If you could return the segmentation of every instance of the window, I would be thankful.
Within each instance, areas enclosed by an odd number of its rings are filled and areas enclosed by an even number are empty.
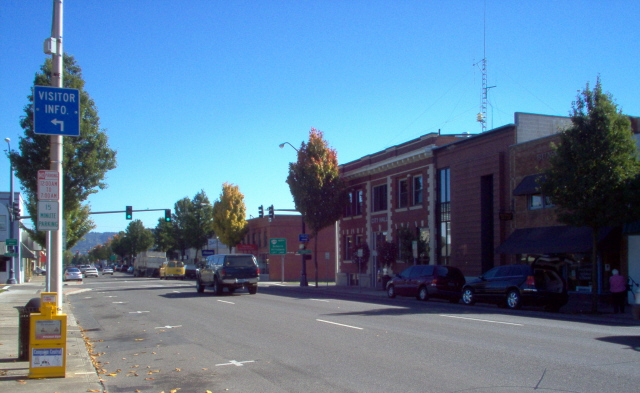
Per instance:
[[[399,179],[398,182],[398,202],[397,207],[399,208],[403,208],[408,206],[408,198],[409,192],[408,187],[408,183],[407,179]]]
[[[418,205],[422,204],[423,200],[423,187],[422,176],[414,176],[413,179],[413,205]]]
[[[451,217],[450,194],[450,168],[446,168],[439,170],[439,214],[440,224],[439,245],[440,251],[439,256],[441,265],[449,265],[451,254],[451,246],[452,242],[451,237]]]
[[[552,207],[554,206],[552,202],[550,197],[545,196],[541,194],[532,194],[528,196],[528,210],[534,210]]]
[[[354,214],[356,215],[360,215],[362,214],[363,196],[363,192],[362,190],[359,190],[355,191],[355,209]]]
[[[383,185],[377,186],[373,188],[373,210],[374,212],[386,210],[387,208],[387,184]]]
[[[351,260],[352,256],[351,252],[353,244],[353,238],[350,236],[345,236],[344,239],[344,260]]]
[[[353,198],[353,194],[354,193],[350,192],[348,194],[348,200],[346,205],[345,208],[344,216],[347,217],[348,217],[352,215]]]

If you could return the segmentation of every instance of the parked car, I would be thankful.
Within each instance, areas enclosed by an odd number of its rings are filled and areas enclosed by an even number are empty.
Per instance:
[[[102,274],[105,275],[109,274],[112,275],[114,274],[114,271],[112,267],[105,267],[103,270]]]
[[[462,297],[463,303],[471,305],[476,302],[491,303],[517,310],[523,305],[543,306],[548,311],[557,311],[568,302],[567,285],[554,266],[535,262],[530,265],[508,265],[495,267],[476,279],[468,282],[463,288]]]
[[[185,276],[185,264],[181,261],[169,261],[163,262],[159,270],[159,279],[167,279],[171,278],[184,280]]]
[[[126,272],[132,274],[134,271],[134,267],[132,266],[128,266],[130,267],[126,268]]]
[[[388,297],[393,298],[396,296],[406,296],[415,297],[420,300],[427,300],[431,297],[435,298],[446,299],[453,303],[460,302],[462,288],[465,283],[465,278],[461,271],[457,268],[449,266],[431,265],[414,265],[404,270],[389,281],[386,288]]]
[[[36,267],[35,271],[34,272],[35,275],[46,275],[46,267]]]
[[[198,293],[204,292],[205,288],[209,288],[213,290],[216,295],[222,294],[224,287],[231,293],[240,288],[246,287],[250,294],[256,294],[258,285],[260,270],[254,256],[250,254],[242,254],[230,255],[220,254],[218,255],[208,256],[203,266],[199,269],[196,281],[196,289]]]
[[[63,281],[82,281],[83,279],[83,274],[80,270],[80,269],[74,267],[70,267],[65,270],[63,279],[65,280]]]
[[[85,268],[85,269],[83,273],[85,278],[92,277],[99,277],[99,273],[97,269],[94,267]]]

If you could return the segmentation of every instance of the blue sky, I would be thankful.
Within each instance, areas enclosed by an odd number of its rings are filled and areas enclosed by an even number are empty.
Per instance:
[[[224,181],[236,184],[244,195],[248,214],[257,216],[259,205],[285,209],[295,208],[286,180],[288,163],[296,159],[295,150],[277,146],[286,141],[298,147],[314,126],[338,153],[339,162],[345,163],[430,132],[477,133],[482,129],[475,116],[481,110],[482,78],[478,63],[483,57],[485,20],[488,86],[496,86],[489,91],[488,129],[512,123],[514,111],[566,116],[578,91],[600,74],[605,91],[610,92],[625,113],[640,117],[640,28],[640,2],[634,0],[590,1],[518,1],[486,0],[486,20],[483,0],[452,1],[264,1],[68,0],[64,2],[64,48],[82,68],[87,91],[94,100],[111,148],[117,150],[118,167],[106,174],[109,187],[89,199],[93,211],[123,210],[127,204],[136,209],[171,209],[178,200],[204,190],[212,201],[219,197]],[[0,4],[0,39],[3,49],[0,59],[0,137],[10,137],[15,149],[22,132],[19,123],[35,75],[44,62],[43,41],[51,34],[52,0],[3,0]],[[93,215],[99,232],[124,230],[129,223],[122,214]],[[154,228],[162,212],[133,213],[148,227]],[[0,158],[0,190],[8,190],[8,161]]]

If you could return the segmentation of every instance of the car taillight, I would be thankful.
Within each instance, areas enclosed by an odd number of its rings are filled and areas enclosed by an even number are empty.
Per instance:
[[[260,268],[258,266],[257,270],[257,273],[255,274],[260,275]]]
[[[534,276],[528,276],[526,281],[526,285],[530,286],[535,287],[535,281]]]
[[[430,286],[437,286],[438,283],[437,278],[433,278],[435,279],[432,279]]]
[[[223,269],[220,270],[220,274],[222,277],[226,276],[226,271]]]

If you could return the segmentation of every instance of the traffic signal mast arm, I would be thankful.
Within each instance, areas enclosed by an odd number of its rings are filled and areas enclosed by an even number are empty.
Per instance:
[[[116,211],[112,211],[92,212],[88,213],[92,215],[95,214],[110,214],[121,213],[125,212],[126,214],[126,210],[121,211],[120,210]],[[132,212],[144,212],[157,211],[161,211],[172,210],[170,209],[141,209],[137,210],[132,210]],[[20,216],[15,218],[17,219],[16,220],[26,219],[30,219],[33,217],[31,216]]]

